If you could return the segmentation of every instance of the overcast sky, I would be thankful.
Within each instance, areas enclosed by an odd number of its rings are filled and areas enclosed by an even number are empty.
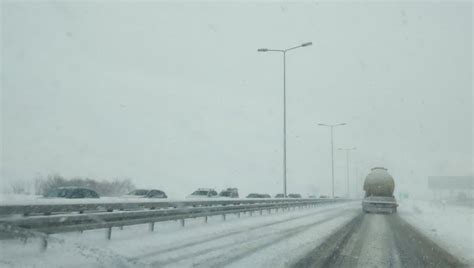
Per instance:
[[[282,55],[278,53],[258,53],[257,49],[263,47],[282,49],[310,41],[314,45],[289,52],[287,56],[287,92],[288,192],[329,194],[331,173],[329,128],[318,127],[317,123],[348,123],[335,129],[335,147],[358,147],[351,155],[351,188],[362,188],[353,184],[355,176],[360,181],[373,166],[386,166],[397,182],[397,190],[407,190],[409,185],[424,186],[429,175],[464,175],[473,173],[472,3],[318,3],[281,4],[273,3],[189,3],[185,4],[161,3],[64,2],[18,3],[2,1],[1,33],[1,119],[1,179],[5,188],[10,181],[58,173],[67,177],[87,177],[100,179],[132,178],[138,187],[159,188],[179,198],[199,187],[239,187],[241,195],[251,192],[282,193]],[[345,154],[335,150],[336,196],[346,192]]]

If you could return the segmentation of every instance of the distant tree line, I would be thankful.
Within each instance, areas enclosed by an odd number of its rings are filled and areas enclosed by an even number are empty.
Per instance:
[[[95,191],[101,196],[119,196],[128,193],[136,188],[130,179],[114,179],[111,181],[102,180],[100,181],[94,179],[86,178],[82,178],[78,177],[69,179],[65,178],[58,174],[53,174],[48,176],[45,178],[39,178],[35,179],[35,193],[41,195],[55,188],[60,187],[66,187],[71,186],[82,187],[90,189]]]
[[[31,183],[31,181],[29,181],[20,179],[18,180],[10,181],[9,183],[10,189],[9,189],[12,193],[17,194],[31,194],[32,190]],[[7,193],[9,192],[8,189],[2,189]]]

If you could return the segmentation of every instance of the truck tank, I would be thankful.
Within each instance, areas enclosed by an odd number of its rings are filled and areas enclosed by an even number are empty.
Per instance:
[[[370,196],[391,197],[393,196],[395,185],[393,177],[388,173],[386,168],[380,167],[373,167],[371,171],[366,177],[363,188],[365,192],[366,197]]]
[[[395,185],[393,177],[388,173],[386,168],[380,167],[373,167],[371,171],[367,176],[365,180],[363,188],[365,191],[365,197],[362,202],[362,207],[364,212],[368,213],[375,212],[396,213],[398,205],[396,200],[394,196],[393,196]]]

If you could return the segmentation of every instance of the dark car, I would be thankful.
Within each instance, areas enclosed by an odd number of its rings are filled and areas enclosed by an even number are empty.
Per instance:
[[[219,197],[226,197],[235,198],[239,198],[238,189],[236,188],[228,188],[224,190],[223,190],[219,193]]]
[[[218,197],[218,194],[214,189],[210,188],[199,188],[199,189],[195,191],[191,194],[186,197],[187,198],[193,199],[198,198],[211,198]]]
[[[291,198],[302,198],[301,194],[297,194],[291,193],[293,194],[289,194],[288,197]]]
[[[134,190],[127,194],[125,197],[132,197],[151,198],[167,198],[167,196],[164,191],[153,189],[136,189],[138,190]]]
[[[272,197],[268,194],[250,193],[252,194],[247,195],[246,199],[247,198],[270,198]]]
[[[320,198],[322,199],[331,198],[329,196],[325,195],[320,195],[319,199]]]
[[[44,193],[44,197],[49,198],[68,198],[72,199],[81,198],[99,198],[99,195],[94,191],[86,188],[76,187],[61,187],[50,190],[45,195]]]
[[[275,198],[284,198],[285,197],[284,194],[280,193],[281,194],[277,194],[276,193]]]

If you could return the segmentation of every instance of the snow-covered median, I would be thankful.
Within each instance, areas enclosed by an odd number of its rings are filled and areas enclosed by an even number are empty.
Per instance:
[[[474,209],[467,207],[443,205],[444,204],[415,200],[406,200],[400,203],[399,210],[400,216],[420,231],[438,244],[452,254],[456,256],[466,263],[474,266]]]

